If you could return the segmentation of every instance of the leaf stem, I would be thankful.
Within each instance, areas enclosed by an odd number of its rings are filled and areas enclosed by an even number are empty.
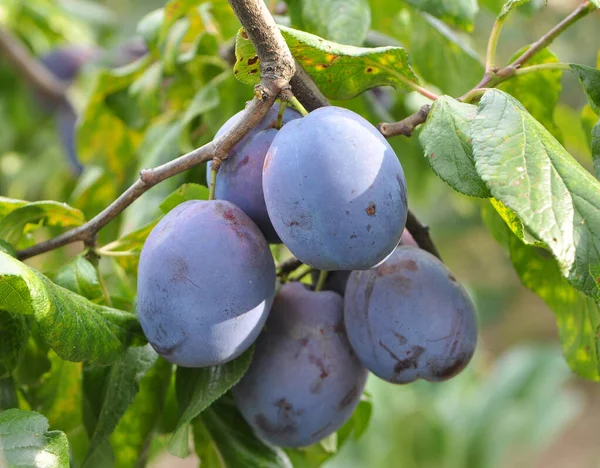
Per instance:
[[[309,115],[308,114],[308,112],[295,96],[291,96],[289,100],[289,103],[303,116]]]
[[[323,288],[329,272],[326,270],[321,270],[319,276],[315,289],[315,292],[321,292]]]
[[[284,112],[287,106],[288,102],[284,100],[280,100],[279,109],[275,126],[275,129],[280,130],[283,125],[283,120]]]
[[[408,87],[422,95],[427,98],[433,101],[438,100],[439,96],[435,94],[420,86],[416,83],[399,74],[398,73],[397,78],[401,81]]]
[[[468,103],[472,102],[475,99],[482,96],[486,91],[490,89],[491,88],[476,88],[478,89],[473,89],[466,93],[461,99],[463,102]]]
[[[569,63],[556,62],[554,63],[547,63],[535,65],[530,66],[518,69],[514,72],[513,76],[521,76],[526,74],[531,73],[547,70],[562,70],[571,71],[571,67]]]
[[[500,35],[505,21],[505,17],[496,19],[491,31],[487,47],[486,60],[485,68],[488,73],[493,70],[495,66],[497,48]]]
[[[208,200],[214,200],[215,198],[215,191],[217,174],[219,169],[220,164],[215,161],[213,161],[213,163],[211,167],[211,174],[209,192]]]
[[[288,281],[299,281],[312,271],[312,269],[310,266],[303,264],[295,271],[287,277]]]

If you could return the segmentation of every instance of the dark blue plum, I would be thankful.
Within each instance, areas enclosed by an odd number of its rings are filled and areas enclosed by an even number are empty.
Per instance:
[[[341,296],[331,291],[314,292],[307,289],[299,282],[284,284],[276,297],[265,330],[257,341],[251,366],[238,385],[233,388],[233,395],[242,415],[260,437],[273,444],[286,447],[299,447],[313,444],[339,429],[350,417],[359,401],[365,385],[368,373],[355,356],[347,339],[343,322],[343,308]]]
[[[80,70],[85,64],[99,55],[98,49],[82,46],[67,46],[55,49],[40,57],[40,59],[47,69],[57,78],[66,82],[71,82],[76,78]]]
[[[336,107],[324,107],[314,111],[302,119],[291,121],[278,132],[268,152],[263,169],[263,190],[269,216],[279,237],[298,259],[314,268],[322,270],[359,270],[371,268],[386,258],[397,245],[405,225],[407,213],[406,185],[403,170],[392,148],[378,131],[367,121],[351,111]]]
[[[255,341],[268,315],[275,293],[275,266],[267,243],[257,226],[235,205],[226,201],[188,201],[176,207],[165,216],[152,231],[145,243],[141,254],[138,277],[138,312],[141,325],[149,342],[160,355],[174,364],[186,367],[205,367],[224,363],[240,355]]]
[[[412,246],[400,246],[383,264],[372,270],[352,272],[347,284],[344,305],[344,317],[350,342],[361,362],[374,374],[387,381],[400,384],[408,383],[420,378],[431,381],[444,381],[454,376],[466,367],[474,353],[477,340],[477,321],[474,306],[465,290],[444,264],[430,253]]]
[[[278,106],[271,108],[263,120],[240,142],[231,150],[227,158],[222,164],[217,175],[215,194],[216,199],[228,200],[240,207],[259,227],[269,243],[274,243],[280,242],[269,218],[265,204],[262,186],[262,170],[265,156],[278,130],[274,128],[277,118]],[[242,111],[228,120],[217,133],[215,138],[219,137],[241,118]],[[286,108],[283,118],[284,124],[294,119],[302,118],[300,114],[293,110]],[[207,184],[210,188],[211,167],[210,162],[207,166]]]

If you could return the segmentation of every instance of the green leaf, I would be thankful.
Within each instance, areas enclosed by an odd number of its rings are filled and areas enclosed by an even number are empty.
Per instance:
[[[329,436],[318,443],[307,447],[297,448],[294,449],[290,448],[285,450],[294,468],[310,468],[323,465],[326,461],[334,456],[337,451],[337,432]]]
[[[600,70],[583,65],[571,64],[570,67],[577,75],[584,89],[591,107],[600,116]]]
[[[592,5],[593,5],[597,8],[600,8],[600,0],[590,0]]]
[[[498,19],[502,19],[508,15],[511,11],[514,8],[522,5],[529,2],[531,0],[507,0],[503,7],[498,16]]]
[[[600,181],[600,120],[594,127],[592,131],[592,153],[593,167],[596,178]]]
[[[0,345],[0,379],[8,377],[15,367],[16,367],[21,349],[26,345],[29,334],[29,328],[25,316],[15,313],[5,311],[0,308]]]
[[[407,0],[408,3],[420,10],[430,14],[449,24],[457,26],[467,31],[472,31],[474,20],[479,9],[477,0]]]
[[[102,70],[95,75],[95,86],[90,94],[84,111],[80,116],[77,135],[78,158],[88,166],[96,165],[106,170],[112,177],[111,183],[105,190],[116,191],[122,184],[128,180],[130,165],[135,159],[137,151],[142,140],[141,132],[128,126],[115,112],[116,108],[109,105],[111,96],[123,92],[145,72],[152,62],[152,58],[149,53],[145,58],[141,59],[126,67],[110,70]],[[116,192],[110,197],[115,198]]]
[[[351,437],[355,440],[358,440],[365,432],[369,424],[373,410],[373,406],[372,397],[367,393],[363,393],[358,405],[350,418],[337,432],[339,448]]]
[[[562,89],[561,80],[563,71],[555,68],[550,70],[544,70],[515,77],[501,84],[498,88],[510,94],[518,100],[536,120],[540,122],[554,135],[559,138],[561,133],[554,121],[554,112],[558,103]],[[548,49],[543,49],[529,60],[527,65],[534,65],[559,62],[557,56]],[[529,45],[516,53],[509,60],[510,64],[529,49]]]
[[[419,136],[419,140],[424,149],[427,158],[434,172],[443,180],[455,190],[470,196],[486,198],[491,196],[489,190],[476,171],[471,142],[471,123],[477,113],[477,106],[462,103],[448,96],[442,96],[433,103],[428,118]]]
[[[98,273],[92,264],[82,256],[78,256],[68,262],[52,275],[52,279],[57,285],[70,290],[95,302],[97,302],[103,299],[103,294],[99,282]]]
[[[74,429],[82,424],[81,404],[82,364],[65,361],[52,352],[49,356],[51,368],[41,379],[40,384],[32,389],[32,397],[35,402],[35,408],[47,418],[52,426],[66,432]]]
[[[47,419],[39,413],[14,409],[9,409],[0,413],[0,465],[10,468],[64,468],[69,466],[69,449],[66,435],[59,431],[50,431]]]
[[[187,14],[189,10],[205,2],[205,0],[169,0],[165,5],[163,14],[164,18],[159,35],[161,39],[165,38],[168,32],[176,21]]]
[[[149,344],[142,347],[129,347],[123,357],[112,365],[106,379],[104,397],[97,423],[88,450],[87,460],[93,455],[94,451],[104,443],[117,426],[119,421],[138,393],[140,388],[140,382],[159,357]],[[84,466],[94,466],[85,461]]]
[[[253,346],[238,358],[222,365],[202,368],[190,368],[178,367],[176,373],[176,392],[180,415],[175,432],[179,431],[240,380],[250,365],[253,353]],[[174,442],[177,438],[173,437],[169,445],[169,450],[175,452]]]
[[[0,378],[0,413],[5,410],[18,407],[18,397],[16,392],[15,381],[11,376],[6,378]]]
[[[427,82],[436,86],[448,95],[461,95],[469,90],[473,84],[479,81],[484,72],[484,67],[478,55],[466,42],[444,23],[433,16],[415,11],[405,10],[405,14],[397,16],[395,32],[410,52],[411,62],[418,74]]]
[[[135,338],[143,336],[137,319],[133,314],[95,304],[81,296],[57,285],[41,274],[13,258],[0,252],[0,309],[19,314],[33,314],[38,325],[40,334],[44,340],[61,358],[72,361],[89,361],[100,364],[110,364],[120,357],[126,348]]]
[[[17,256],[17,252],[15,248],[10,244],[6,241],[0,240],[0,251],[5,253],[11,256],[16,258]]]
[[[176,190],[172,193],[160,204],[160,208],[163,213],[166,214],[181,203],[191,200],[208,200],[209,191],[207,187],[199,184],[191,183],[183,184]]]
[[[328,99],[349,99],[368,89],[378,86],[390,85],[399,90],[409,90],[407,82],[418,82],[410,66],[406,52],[402,47],[362,48],[342,45],[324,40],[314,35],[282,26],[279,27],[292,53],[314,80],[317,85]],[[244,31],[239,30],[236,40],[236,61],[234,72],[237,78],[247,84],[254,85],[260,82],[260,62],[252,45]]]
[[[492,195],[514,211],[534,237],[547,245],[558,261],[562,273],[572,285],[584,293],[593,297],[600,297],[600,291],[597,280],[600,276],[600,183],[573,159],[548,131],[528,113],[515,99],[499,90],[488,90],[480,101],[479,111],[472,125],[473,148],[477,171],[490,189]]]
[[[162,358],[158,358],[154,365],[140,381],[140,389],[133,402],[119,422],[115,430],[110,437],[111,444],[114,449],[116,460],[115,466],[131,467],[138,466],[145,466],[145,457],[152,434],[164,408],[166,393],[169,386],[172,369],[172,364]]]
[[[343,44],[359,46],[363,44],[369,30],[371,19],[371,14],[368,0],[332,0],[324,2],[319,0],[298,0],[288,1],[291,17],[294,26],[305,31],[319,36],[331,41]]]
[[[237,409],[231,397],[225,395],[204,412],[194,423],[193,427],[196,452],[201,461],[202,467],[213,468],[241,467],[254,468],[292,468],[292,465],[283,450],[266,444],[256,437]]]
[[[138,22],[137,29],[137,34],[143,38],[145,43],[149,48],[154,49],[156,48],[156,44],[159,36],[159,32],[164,20],[164,11],[162,7],[149,12]]]
[[[580,376],[593,380],[600,380],[600,344],[598,336],[600,329],[600,309],[597,303],[577,291],[563,278],[556,262],[548,251],[537,247],[526,245],[508,229],[491,205],[485,204],[482,210],[482,216],[486,225],[501,244],[508,248],[512,262],[523,284],[533,291],[545,301],[555,314],[564,356],[572,370]]]
[[[81,211],[71,207],[66,204],[53,201],[40,201],[27,203],[13,210],[0,220],[0,237],[13,245],[17,244],[27,224],[37,224],[58,227],[72,227],[82,225],[85,221],[85,217]]]
[[[25,205],[29,202],[26,201],[13,199],[0,196],[0,219],[16,209]]]

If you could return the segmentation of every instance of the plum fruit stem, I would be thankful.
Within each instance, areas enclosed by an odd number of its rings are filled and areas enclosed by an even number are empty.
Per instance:
[[[296,110],[303,116],[309,115],[308,114],[308,112],[295,96],[292,96],[289,100],[289,101]]]
[[[216,181],[218,170],[218,165],[214,164],[213,165],[211,169],[211,175],[209,191],[209,200],[214,200],[215,198],[215,193]]]
[[[283,118],[284,112],[287,106],[287,101],[283,100],[280,100],[279,107],[279,111],[277,116],[277,120],[275,126],[275,127],[278,131],[283,125]]]
[[[323,288],[329,272],[326,270],[321,270],[319,276],[315,289],[315,292],[321,292]]]

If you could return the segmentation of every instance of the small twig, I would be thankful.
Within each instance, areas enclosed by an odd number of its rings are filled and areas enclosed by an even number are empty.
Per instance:
[[[383,122],[378,125],[378,129],[383,136],[387,138],[397,135],[403,135],[409,137],[412,135],[417,126],[425,122],[430,111],[431,105],[424,105],[419,111],[400,121],[393,123],[387,123]]]
[[[568,16],[530,46],[528,50],[509,65],[499,70],[495,68],[492,62],[495,61],[495,51],[490,55],[490,49],[496,47],[494,41],[498,39],[491,38],[491,44],[488,42],[488,56],[486,60],[488,68],[481,81],[474,87],[458,99],[462,101],[473,96],[476,90],[494,87],[514,76],[519,68],[548,45],[570,26],[593,11],[594,5],[587,1],[578,7]],[[425,122],[430,109],[422,108],[416,113],[396,123],[379,123],[379,129],[384,136],[389,137],[398,135],[411,136],[416,127]],[[499,34],[501,26],[498,26],[491,34]]]
[[[425,250],[434,255],[441,260],[441,256],[429,234],[429,228],[421,223],[411,210],[409,209],[406,224],[406,228],[413,237],[421,249]]]
[[[493,87],[506,80],[512,77],[516,72],[520,68],[529,60],[542,50],[548,46],[562,33],[572,25],[592,12],[595,7],[588,1],[578,6],[573,12],[542,36],[527,49],[527,51],[520,56],[509,65],[495,72],[486,71],[480,83],[472,89],[477,89],[487,87]],[[463,99],[464,96],[458,99]]]

